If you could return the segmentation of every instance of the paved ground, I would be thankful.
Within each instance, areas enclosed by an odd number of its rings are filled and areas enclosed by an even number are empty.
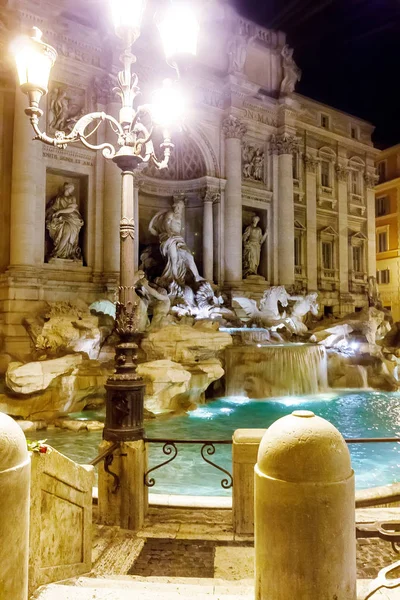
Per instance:
[[[254,550],[252,537],[234,536],[231,524],[231,510],[225,510],[167,508],[150,508],[146,526],[136,534],[113,527],[94,526],[93,569],[89,578],[81,578],[66,585],[49,586],[34,597],[40,600],[122,600],[136,598],[143,600],[211,600],[249,600],[254,598]],[[400,558],[393,550],[390,543],[377,539],[365,539],[357,541],[357,569],[359,598],[364,598],[372,581],[382,567],[387,566]],[[400,509],[366,509],[357,511],[357,521],[362,522],[372,522],[380,520],[400,519]],[[400,600],[400,588],[396,590],[383,590],[374,595],[371,600]]]

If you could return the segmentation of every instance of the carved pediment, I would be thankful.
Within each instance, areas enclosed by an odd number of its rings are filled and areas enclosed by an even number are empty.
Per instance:
[[[338,237],[338,233],[332,226],[328,226],[323,228],[319,231],[320,236],[324,236]]]

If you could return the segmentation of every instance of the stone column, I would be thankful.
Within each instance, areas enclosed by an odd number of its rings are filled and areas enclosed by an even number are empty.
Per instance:
[[[368,239],[367,244],[367,272],[369,277],[376,277],[376,241],[375,218],[375,196],[374,187],[376,184],[376,177],[375,172],[365,172],[364,177],[366,188],[367,220],[367,235]]]
[[[310,155],[306,155],[304,159],[306,171],[306,201],[307,205],[306,228],[306,238],[307,242],[306,255],[306,262],[308,286],[308,291],[316,291],[318,288],[317,280],[318,268],[318,252],[317,229],[317,189],[316,174],[318,163],[317,159]]]
[[[226,175],[225,202],[224,220],[225,226],[225,245],[224,250],[225,278],[225,283],[237,283],[242,281],[242,192],[241,141],[246,131],[245,125],[238,119],[231,115],[224,120],[222,127],[225,138],[225,171]]]
[[[213,203],[215,194],[208,189],[203,201],[203,275],[205,279],[211,282],[213,281],[214,246],[214,242],[213,209]]]
[[[105,179],[104,186],[103,223],[104,228],[103,233],[103,259],[104,263],[103,267],[106,277],[110,275],[116,276],[119,272],[120,262],[120,242],[119,233],[121,190],[122,183],[121,172],[117,165],[110,160],[106,160],[104,175]],[[120,106],[118,102],[110,102],[107,106],[107,113],[114,117],[118,118]],[[116,143],[116,136],[109,127],[108,132],[107,141],[114,144]]]
[[[13,142],[10,235],[10,267],[29,266],[44,262],[44,244],[45,226],[44,219],[40,226],[41,253],[37,251],[39,243],[37,216],[38,212],[44,213],[45,200],[42,183],[44,170],[42,155],[42,143],[33,141],[34,133],[29,120],[24,111],[27,106],[26,96],[17,89],[15,95],[15,104]],[[39,203],[43,204],[42,210],[38,211]]]
[[[278,238],[277,242],[278,252],[278,264],[279,284],[289,286],[295,284],[294,253],[294,213],[293,190],[292,156],[293,152],[297,150],[297,141],[295,137],[284,133],[283,135],[275,136],[271,139],[271,151],[278,156]]]
[[[338,223],[339,245],[339,285],[340,293],[349,293],[349,254],[348,231],[348,191],[347,187],[348,177],[348,170],[346,166],[342,164],[336,164],[335,169],[337,177],[338,187]]]

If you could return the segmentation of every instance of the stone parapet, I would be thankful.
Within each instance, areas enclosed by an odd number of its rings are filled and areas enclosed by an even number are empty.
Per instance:
[[[78,465],[55,450],[49,448],[46,453],[32,452],[31,506],[30,511],[30,535],[29,586],[32,591],[43,584],[68,578],[90,571],[91,567],[92,536],[91,532],[92,518],[92,489],[94,482],[93,467]]]

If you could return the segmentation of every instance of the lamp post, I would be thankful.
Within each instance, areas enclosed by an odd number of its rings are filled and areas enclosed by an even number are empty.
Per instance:
[[[50,72],[57,58],[56,50],[41,40],[41,31],[34,27],[32,36],[16,39],[13,48],[21,89],[28,96],[29,105],[25,112],[29,117],[36,135],[34,139],[59,148],[66,148],[69,143],[80,142],[89,149],[100,150],[105,158],[113,161],[122,170],[122,190],[120,232],[120,279],[115,328],[119,338],[116,348],[114,373],[107,380],[106,422],[103,437],[110,441],[134,441],[143,438],[144,382],[137,373],[137,345],[140,335],[138,328],[138,298],[135,292],[134,247],[137,226],[134,222],[134,172],[140,163],[152,162],[160,169],[166,168],[173,148],[170,131],[182,108],[182,100],[171,81],[166,80],[162,89],[155,94],[152,105],[135,106],[135,100],[139,92],[138,78],[131,68],[136,59],[131,52],[131,46],[139,37],[142,18],[147,0],[110,0],[115,32],[123,41],[124,51],[121,57],[123,68],[118,75],[118,85],[115,89],[121,100],[121,107],[118,120],[103,112],[95,112],[82,116],[67,135],[64,131],[56,131],[53,138],[40,130],[39,122],[43,112],[39,106],[41,97],[47,93]],[[194,14],[184,0],[172,0],[167,9],[158,19],[158,27],[163,41],[167,62],[178,72],[187,65],[188,58],[196,53],[198,25]],[[116,135],[116,143],[92,143],[92,137],[102,123],[108,124]],[[152,140],[153,134],[153,123],[159,124],[163,130],[162,157],[157,159]]]

